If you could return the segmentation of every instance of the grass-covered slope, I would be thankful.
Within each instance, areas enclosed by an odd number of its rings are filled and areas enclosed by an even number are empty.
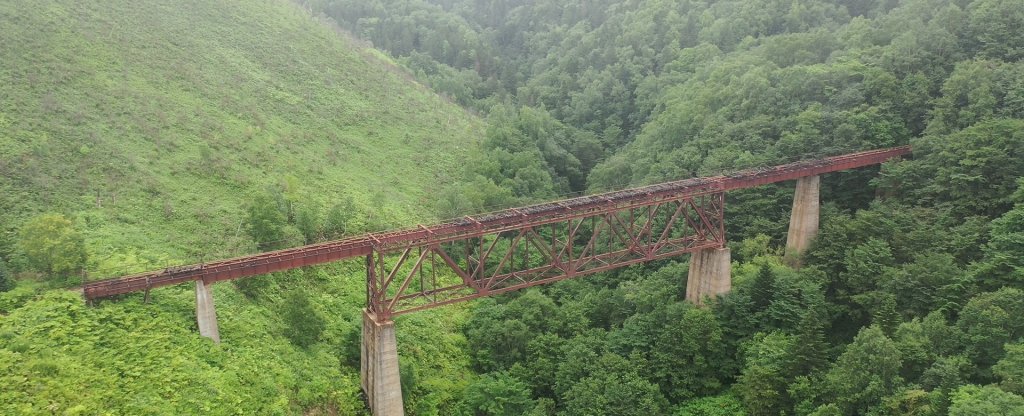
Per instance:
[[[160,263],[194,259],[214,246],[222,252],[239,251],[239,218],[249,193],[275,184],[303,200],[326,205],[344,194],[352,196],[362,216],[377,216],[376,223],[402,226],[429,216],[423,206],[449,175],[480,133],[482,124],[377,59],[349,45],[327,27],[313,22],[307,13],[283,1],[213,2],[183,0],[168,2],[148,1],[3,3],[0,8],[0,152],[0,219],[9,251],[13,230],[28,217],[47,210],[79,214],[96,270],[112,267],[103,259],[115,253]]]
[[[272,187],[305,206],[327,207],[345,197],[354,200],[356,222],[393,227],[432,219],[430,198],[456,175],[484,124],[412,81],[372,51],[360,50],[286,0],[244,1],[140,0],[91,1],[0,2],[0,255],[15,273],[25,270],[16,232],[27,219],[44,212],[58,212],[72,219],[85,238],[90,278],[226,255],[255,249],[242,224],[251,196]],[[356,414],[365,412],[358,388],[358,321],[363,298],[362,268],[351,263],[260,279],[243,294],[228,283],[213,287],[223,343],[216,346],[196,333],[191,285],[154,290],[147,306],[137,294],[87,307],[74,292],[51,290],[25,272],[13,290],[0,294],[0,414]],[[466,341],[454,327],[465,320],[461,308],[448,308],[443,316],[428,312],[399,320],[403,373],[410,375],[409,408],[442,409],[459,391],[469,360],[460,357]],[[309,347],[298,347],[287,337],[290,294],[295,290],[308,294],[312,314],[324,318],[324,330]]]

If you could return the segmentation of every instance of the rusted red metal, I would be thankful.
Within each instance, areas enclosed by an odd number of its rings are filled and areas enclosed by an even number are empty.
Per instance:
[[[142,274],[91,282],[83,285],[83,294],[89,300],[192,281],[217,282],[364,256],[368,270],[367,307],[385,316],[413,311],[671,256],[708,247],[725,244],[721,202],[726,191],[872,165],[910,153],[909,145],[743,171],[727,175],[683,180],[465,217],[434,225],[356,237],[213,262],[177,267]],[[524,244],[533,248],[535,265],[515,272],[507,268],[516,253],[505,248]],[[449,268],[460,281],[447,285],[439,269]],[[581,223],[588,220],[596,224],[588,227]],[[414,279],[429,272],[428,279]],[[541,257],[549,262],[541,266]]]
[[[525,224],[514,230],[497,230],[460,239],[422,244],[411,242],[401,245],[374,247],[367,280],[367,304],[370,311],[384,319],[401,314],[618,268],[632,264],[666,258],[701,249],[724,246],[724,193],[716,192],[693,196],[667,197],[646,205],[626,206],[611,205],[585,213],[564,216],[557,221]]]

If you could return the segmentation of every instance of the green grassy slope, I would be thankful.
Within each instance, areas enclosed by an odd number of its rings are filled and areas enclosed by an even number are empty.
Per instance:
[[[429,200],[458,170],[483,130],[483,123],[413,82],[369,51],[361,51],[285,0],[237,1],[129,0],[75,2],[64,0],[0,4],[0,254],[17,267],[16,231],[26,219],[48,210],[66,214],[85,235],[90,258],[88,270],[93,279],[119,271],[137,271],[253,250],[253,244],[239,226],[251,194],[272,186],[283,188],[298,200],[325,207],[345,195],[353,198],[363,222],[394,226],[433,220]],[[155,290],[148,306],[137,295],[87,308],[77,295],[26,279],[0,297],[0,414],[351,414],[363,412],[352,354],[363,296],[361,267],[351,263],[264,278],[252,300],[225,283],[214,286],[223,343],[217,346],[195,333],[191,285]],[[469,361],[461,356],[465,341],[455,326],[466,319],[463,306],[400,318],[399,340],[404,372],[415,375],[420,388],[406,399],[411,408],[443,410],[464,385]],[[281,315],[287,290],[309,292],[314,310],[328,321],[320,340],[307,349],[293,346],[285,336]]]
[[[240,2],[140,1],[89,2],[47,1],[25,5],[8,2],[0,5],[0,98],[0,222],[9,233],[29,216],[51,210],[80,213],[94,259],[93,271],[109,267],[101,258],[123,252],[121,262],[150,259],[153,264],[193,259],[214,247],[221,253],[239,251],[238,218],[250,191],[287,182],[302,199],[327,203],[341,195],[353,195],[363,216],[376,215],[387,225],[401,225],[429,218],[422,207],[456,167],[481,131],[481,123],[351,46],[326,27],[311,22],[308,14],[282,1]]]

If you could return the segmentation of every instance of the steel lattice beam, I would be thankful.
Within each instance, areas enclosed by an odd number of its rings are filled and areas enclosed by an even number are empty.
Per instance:
[[[613,269],[632,264],[665,258],[701,249],[724,246],[724,193],[702,195],[664,199],[650,205],[610,212],[599,212],[566,217],[556,222],[525,226],[516,230],[495,232],[427,245],[408,244],[403,246],[376,247],[368,257],[367,280],[369,310],[384,320],[396,315]]]
[[[400,267],[434,271],[434,267],[448,267],[459,275],[463,290],[479,284],[499,285],[483,291],[491,294],[509,290],[500,285],[515,280],[520,285],[532,285],[597,271],[589,265],[605,263],[616,267],[648,260],[638,257],[637,250],[650,250],[654,258],[660,258],[694,249],[699,244],[723,244],[722,234],[712,234],[712,227],[721,228],[722,217],[709,216],[709,211],[692,211],[692,206],[680,212],[674,224],[685,222],[693,230],[704,230],[706,234],[689,236],[690,240],[673,240],[677,229],[666,230],[657,222],[638,224],[633,220],[644,216],[643,212],[666,212],[672,204],[697,200],[728,191],[877,164],[910,153],[910,146],[904,146],[742,171],[728,175],[683,180],[483,214],[438,224],[384,233],[373,233],[346,239],[206,263],[171,268],[135,275],[89,282],[82,287],[84,295],[89,300],[193,281],[210,283],[366,256],[368,269],[385,267],[385,261],[411,247],[414,251],[407,254],[414,260]],[[534,247],[539,254],[547,243],[549,259],[563,274],[531,272],[493,273],[481,281],[497,254],[481,251],[485,244],[518,237],[517,243]],[[405,275],[393,274],[390,268],[384,276],[392,279],[366,288],[370,307],[391,305],[399,311],[415,299],[405,297],[416,286],[406,285],[394,303],[388,298],[409,279],[409,270]],[[610,246],[600,241],[580,240],[595,234],[629,240],[629,257],[619,258],[601,251]],[[471,240],[479,242],[478,247],[462,255],[450,249]],[[418,291],[418,298],[448,296],[456,290],[435,291]],[[558,233],[546,230],[559,227],[574,238],[540,242]],[[603,223],[607,230],[593,230],[582,224],[582,219]],[[483,296],[480,291],[453,298],[462,299]],[[375,275],[367,282],[377,282],[383,276]],[[502,246],[495,245],[491,250],[497,249],[503,259]],[[476,268],[467,267],[468,262],[475,262]]]

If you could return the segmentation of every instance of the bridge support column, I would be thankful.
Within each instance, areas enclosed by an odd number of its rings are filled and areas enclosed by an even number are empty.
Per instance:
[[[400,416],[404,415],[397,348],[396,334],[393,321],[380,322],[374,314],[364,309],[363,314],[362,340],[361,347],[361,385],[366,397],[373,416]]]
[[[702,305],[705,298],[727,293],[731,291],[731,252],[729,248],[708,248],[696,252],[691,255],[686,291],[686,300],[697,305]]]
[[[812,240],[816,237],[819,227],[820,189],[820,176],[811,176],[797,179],[797,181],[788,233],[784,260],[786,264],[792,267],[801,267],[801,257],[809,247]]]
[[[214,302],[211,290],[211,284],[205,282],[201,280],[195,281],[196,301],[196,316],[200,335],[211,339],[216,343],[220,342],[219,332]]]

